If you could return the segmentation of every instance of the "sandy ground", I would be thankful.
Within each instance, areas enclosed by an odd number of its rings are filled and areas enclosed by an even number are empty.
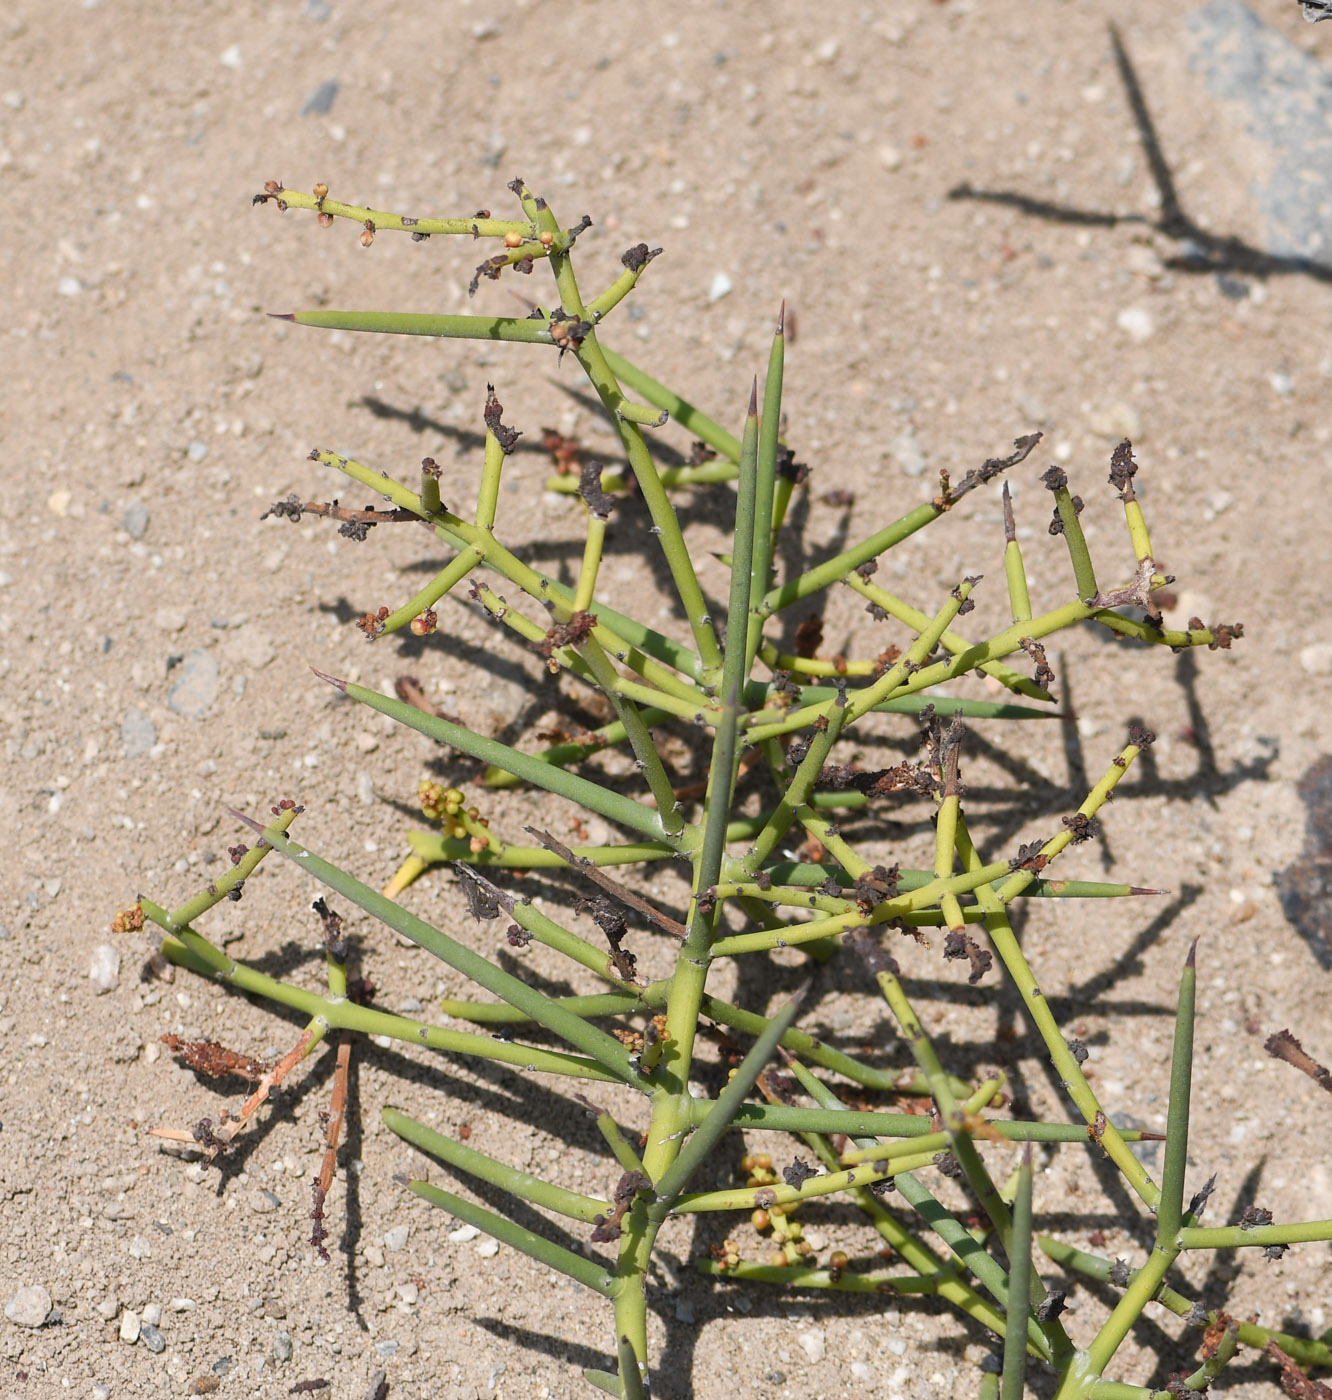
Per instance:
[[[392,871],[431,747],[338,700],[309,666],[388,688],[405,669],[483,732],[525,735],[560,699],[478,616],[453,604],[439,639],[368,646],[349,618],[410,596],[436,556],[408,531],[353,546],[325,526],[257,520],[270,501],[339,491],[305,456],[316,443],[400,468],[428,452],[447,464],[445,499],[470,497],[487,379],[531,445],[549,424],[610,453],[605,425],[573,396],[577,368],[510,347],[331,336],[263,319],[302,306],[461,310],[473,248],[381,236],[367,253],[351,229],[248,204],[269,177],[416,214],[508,209],[507,181],[520,173],[570,222],[590,213],[582,276],[600,283],[640,237],[665,248],[610,340],[734,424],[782,296],[796,312],[787,372],[790,439],[817,471],[802,513],[808,550],[874,529],[931,493],[935,469],[964,470],[1039,427],[1044,456],[1013,475],[1038,605],[1064,597],[1065,565],[1037,474],[1058,459],[1086,500],[1091,543],[1112,574],[1128,553],[1105,476],[1110,446],[1131,434],[1158,553],[1180,580],[1179,614],[1246,623],[1231,653],[1131,655],[1088,633],[1063,638],[1052,655],[1078,723],[1024,731],[1004,764],[985,729],[970,780],[981,834],[1006,848],[1075,804],[1139,716],[1162,737],[1107,819],[1106,859],[1084,847],[1075,874],[1118,873],[1170,896],[1031,916],[1025,934],[1043,986],[1084,1030],[1107,1103],[1147,1127],[1163,1123],[1170,998],[1186,946],[1201,934],[1195,1177],[1220,1172],[1215,1221],[1256,1200],[1284,1220],[1332,1215],[1326,1095],[1261,1052],[1264,1035],[1288,1025],[1325,1062],[1332,1054],[1327,948],[1286,922],[1273,882],[1305,849],[1300,779],[1328,748],[1328,343],[1328,282],[1259,256],[1268,236],[1251,188],[1274,158],[1190,68],[1189,7],[1044,3],[674,4],[669,13],[612,3],[297,3],[173,6],[10,0],[0,18],[0,173],[8,218],[0,252],[7,319],[0,431],[0,697],[7,799],[0,811],[0,1236],[6,1299],[22,1285],[48,1290],[54,1311],[40,1330],[0,1321],[0,1395],[122,1397],[204,1393],[275,1396],[316,1377],[358,1400],[382,1368],[396,1399],[586,1394],[578,1367],[605,1364],[608,1316],[591,1295],[555,1285],[507,1247],[489,1255],[391,1181],[420,1162],[377,1124],[380,1106],[396,1101],[514,1162],[606,1190],[606,1160],[546,1089],[511,1075],[367,1045],[357,1049],[351,1125],[330,1207],[334,1262],[314,1266],[307,1218],[331,1057],[317,1059],[224,1175],[166,1154],[146,1130],[188,1124],[239,1100],[173,1063],[160,1036],[214,1037],[258,1056],[290,1046],[297,1024],[182,974],[170,985],[139,980],[146,944],[108,925],[139,892],[173,905],[198,890],[240,832],[221,809],[302,800],[302,839],[377,883]],[[660,1396],[911,1397],[973,1393],[984,1336],[916,1305],[714,1288],[689,1263],[716,1234],[674,1233],[653,1298]],[[951,1035],[962,1071],[1003,1061],[1036,1108],[1064,1112],[1009,989],[959,994],[960,974],[925,955],[908,967],[923,1012]],[[314,986],[320,973],[310,887],[287,869],[269,869],[205,927],[247,960]],[[1246,1316],[1320,1332],[1332,1314],[1327,1245],[1308,1245],[1273,1263],[1245,1254],[1189,1281]],[[992,489],[902,551],[899,587],[927,609],[967,569],[990,573],[979,618],[1003,614],[998,498]],[[1142,1229],[1076,1150],[1046,1163],[1036,1190],[1042,1224],[1082,1244],[1099,1227],[1110,1252],[1141,1259]],[[1118,23],[1188,221],[1239,241],[1211,272],[1166,265],[1177,254],[1106,32]],[[574,567],[578,512],[541,492],[550,459],[531,449],[512,458],[501,532],[547,569]],[[460,992],[458,979],[361,921],[368,967],[390,1009]],[[1188,1359],[1164,1313],[1133,1336],[1120,1375],[1159,1384]],[[617,597],[657,610],[630,512],[606,562]],[[491,953],[496,930],[467,922],[450,878],[430,877],[409,902]],[[882,1026],[855,978],[813,1021],[854,1039]],[[1261,0],[1260,15],[1299,47],[1332,62],[1332,26],[1306,27],[1294,5]],[[961,184],[1134,220],[1085,219],[948,194]],[[118,1339],[123,1313],[155,1310],[164,1351]],[[830,604],[829,646],[870,633],[853,599]],[[1271,1368],[1250,1356],[1225,1393],[1277,1396]],[[92,950],[110,940],[121,957],[116,990],[94,995]],[[849,1216],[832,1208],[810,1226],[864,1253]],[[715,547],[719,496],[697,492],[688,512]],[[524,795],[492,809],[513,830],[545,809]],[[907,857],[925,848],[919,812],[891,828]],[[482,287],[476,308],[512,314],[508,282]],[[1087,1332],[1102,1300],[1081,1290],[1072,1331]]]

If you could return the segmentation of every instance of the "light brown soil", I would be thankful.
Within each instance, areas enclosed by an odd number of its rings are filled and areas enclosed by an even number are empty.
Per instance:
[[[815,469],[803,536],[810,550],[875,529],[931,493],[937,467],[960,473],[1037,427],[1047,440],[1013,480],[1038,607],[1066,597],[1066,562],[1036,476],[1057,458],[1086,500],[1091,545],[1111,574],[1129,553],[1104,476],[1114,440],[1133,436],[1156,549],[1180,582],[1180,615],[1245,622],[1243,643],[1219,655],[1130,654],[1087,632],[1060,639],[1051,656],[1078,723],[1011,738],[1024,767],[977,759],[968,774],[982,835],[1004,843],[1047,831],[1105,767],[1133,716],[1159,731],[1153,759],[1106,816],[1108,865],[1084,846],[1067,872],[1169,888],[1163,898],[1033,913],[1024,935],[1047,996],[1073,998],[1106,1102],[1150,1127],[1164,1122],[1172,989],[1189,940],[1202,935],[1193,1184],[1218,1171],[1217,1223],[1255,1199],[1283,1221],[1332,1215],[1326,1094],[1261,1051],[1265,1035],[1288,1026],[1325,1062],[1332,1053],[1328,973],[1282,914],[1272,883],[1304,845],[1297,780],[1328,746],[1328,680],[1305,647],[1329,643],[1327,285],[1303,275],[1272,276],[1233,300],[1212,277],[1163,268],[1176,247],[1145,223],[1063,223],[946,195],[963,181],[1081,209],[1154,215],[1150,180],[1105,35],[1108,15],[1121,25],[1190,218],[1261,246],[1248,189],[1266,156],[1221,119],[1186,66],[1185,15],[1154,4],[675,4],[668,13],[608,3],[341,3],[177,7],[11,0],[0,19],[0,173],[6,198],[0,709],[5,739],[0,961],[0,1237],[6,1285],[46,1287],[60,1316],[38,1331],[0,1321],[0,1395],[176,1396],[232,1358],[217,1394],[274,1396],[317,1376],[358,1400],[382,1366],[393,1398],[583,1395],[579,1367],[606,1364],[606,1309],[503,1248],[488,1258],[391,1179],[421,1162],[377,1123],[385,1101],[472,1131],[471,1145],[595,1190],[612,1184],[592,1132],[528,1079],[369,1045],[357,1049],[349,1141],[329,1204],[334,1263],[313,1264],[307,1216],[333,1057],[315,1059],[225,1176],[165,1153],[148,1134],[238,1104],[172,1061],[161,1035],[214,1038],[261,1057],[289,1047],[298,1025],[180,973],[171,985],[139,980],[147,944],[108,925],[140,892],[172,906],[199,889],[240,834],[223,804],[261,813],[282,796],[305,802],[301,839],[377,884],[392,873],[431,746],[343,703],[308,667],[388,687],[405,670],[481,731],[523,735],[558,699],[523,687],[539,670],[460,603],[445,607],[441,640],[368,645],[347,618],[409,597],[440,553],[411,528],[351,546],[326,525],[257,520],[274,499],[340,493],[305,455],[316,443],[400,470],[428,452],[446,464],[445,500],[471,498],[486,381],[531,446],[551,424],[610,454],[605,424],[575,398],[577,367],[513,347],[333,336],[263,319],[302,306],[461,310],[474,247],[381,236],[367,253],[351,229],[247,204],[268,177],[415,214],[508,209],[507,180],[520,173],[570,222],[589,212],[582,275],[599,285],[639,238],[666,248],[608,339],[737,427],[780,299],[796,312],[787,368],[788,437]],[[660,1397],[918,1397],[973,1393],[983,1335],[915,1304],[715,1288],[692,1271],[710,1228],[672,1233],[653,1296]],[[1038,1110],[1064,1112],[1009,990],[959,995],[960,972],[923,952],[907,964],[921,1009],[969,1065],[1008,1065]],[[317,984],[315,890],[271,859],[242,902],[215,911],[205,929],[265,969]],[[1004,614],[996,487],[898,552],[910,566],[893,584],[928,610],[964,571],[986,572],[976,630]],[[1332,1309],[1326,1244],[1267,1263],[1256,1250],[1224,1263],[1237,1313],[1322,1330]],[[1076,1149],[1054,1158],[1036,1185],[1043,1225],[1138,1262],[1144,1233]],[[500,532],[550,570],[577,567],[579,512],[541,493],[550,459],[529,449],[511,459]],[[383,1006],[461,993],[460,979],[358,920]],[[1189,1357],[1167,1315],[1134,1335],[1118,1375],[1160,1384]],[[620,605],[656,609],[631,510],[617,528],[605,575]],[[491,954],[497,927],[470,923],[449,876],[423,880],[408,902]],[[218,663],[218,696],[201,720],[172,711],[175,661],[197,651]],[[859,979],[814,1017],[834,1035],[888,1035]],[[850,596],[832,597],[827,644],[883,642]],[[117,1340],[119,1313],[161,1306],[162,1354]],[[1325,58],[1332,36],[1271,0],[1262,15]],[[87,975],[94,947],[110,940],[122,957],[118,989],[95,997]],[[527,794],[493,805],[498,827],[566,819]],[[482,287],[475,308],[509,315],[539,275]],[[1227,1395],[1277,1396],[1273,1369],[1251,1356]],[[716,491],[688,502],[705,540],[724,548]],[[809,1214],[816,1231],[866,1250],[846,1211]],[[923,812],[909,814],[896,849],[910,859],[928,841]],[[127,712],[153,728],[147,753],[125,758]],[[1084,1290],[1070,1328],[1085,1337],[1101,1304]],[[301,115],[308,98],[336,78],[332,110]],[[1227,1294],[1199,1265],[1188,1276],[1213,1305]],[[901,471],[910,427],[930,473]],[[1118,321],[1131,308],[1151,318],[1139,340]],[[1002,796],[1016,778],[1034,789],[1038,806]],[[849,512],[817,498],[835,487],[855,493]]]

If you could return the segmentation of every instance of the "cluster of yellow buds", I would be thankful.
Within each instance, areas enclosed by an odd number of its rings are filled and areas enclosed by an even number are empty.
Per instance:
[[[424,778],[418,787],[418,799],[423,813],[428,819],[440,822],[446,835],[454,839],[468,839],[473,855],[485,849],[490,843],[484,833],[489,824],[488,819],[482,818],[476,806],[464,808],[465,795],[458,789]]]
[[[755,1208],[751,1215],[751,1224],[760,1233],[771,1231],[772,1241],[776,1247],[767,1261],[777,1267],[791,1266],[807,1260],[814,1252],[812,1246],[802,1238],[802,1226],[790,1213],[795,1210],[795,1204],[773,1203]],[[746,1186],[760,1189],[777,1185],[781,1179],[775,1171],[771,1157],[767,1153],[747,1154],[740,1162],[740,1169],[746,1178]]]
[[[711,1246],[711,1252],[719,1267],[723,1272],[733,1269],[740,1263],[740,1253],[739,1248],[735,1241],[729,1237],[719,1246],[715,1245]]]

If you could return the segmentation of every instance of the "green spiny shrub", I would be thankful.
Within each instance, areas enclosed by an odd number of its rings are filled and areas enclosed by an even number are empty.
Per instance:
[[[269,185],[255,200],[355,222],[366,246],[388,230],[494,241],[472,283],[548,266],[555,300],[522,317],[312,311],[286,319],[329,329],[520,343],[576,359],[618,433],[627,471],[590,464],[550,485],[582,495],[587,536],[572,586],[530,568],[506,542],[498,488],[515,437],[492,390],[484,406],[485,462],[474,512],[447,509],[432,459],[407,479],[318,448],[310,456],[384,499],[366,511],[288,498],[273,513],[334,516],[354,538],[390,521],[422,521],[453,553],[445,569],[400,607],[367,614],[358,625],[372,638],[439,627],[436,605],[463,583],[492,618],[605,703],[608,722],[529,752],[473,732],[425,705],[324,675],[351,698],[486,766],[482,788],[527,784],[598,818],[609,839],[570,848],[544,829],[512,842],[457,788],[423,783],[422,806],[440,829],[411,834],[412,856],[384,894],[295,841],[288,832],[300,808],[284,800],[267,823],[236,814],[260,839],[205,891],[171,913],[145,899],[121,920],[156,924],[169,962],[309,1017],[298,1043],[277,1065],[242,1064],[259,1085],[240,1113],[173,1135],[213,1157],[247,1127],[272,1087],[325,1041],[338,1044],[339,1067],[324,1170],[315,1188],[315,1247],[324,1253],[323,1199],[332,1177],[353,1037],[374,1034],[571,1083],[570,1098],[594,1118],[608,1150],[605,1194],[590,1196],[508,1166],[389,1107],[383,1118],[395,1134],[449,1168],[584,1228],[594,1249],[579,1254],[469,1199],[418,1180],[406,1189],[604,1296],[613,1309],[612,1369],[584,1373],[596,1388],[627,1399],[649,1393],[646,1292],[654,1245],[666,1220],[702,1212],[741,1212],[772,1236],[772,1255],[752,1263],[730,1239],[700,1264],[709,1273],[787,1287],[933,1296],[1002,1340],[980,1390],[1015,1400],[1032,1362],[1055,1373],[1060,1398],[1150,1396],[1149,1388],[1104,1378],[1124,1337],[1153,1298],[1204,1330],[1199,1368],[1170,1392],[1203,1390],[1241,1344],[1267,1348],[1295,1385],[1296,1365],[1328,1365],[1329,1347],[1203,1309],[1169,1281],[1183,1252],[1332,1239],[1332,1222],[1282,1226],[1256,1217],[1221,1229],[1198,1225],[1209,1187],[1185,1201],[1195,952],[1180,974],[1162,1176],[1153,1180],[1132,1144],[1153,1134],[1119,1127],[1083,1071],[1084,1047],[1060,1027],[1009,920],[1015,901],[1133,897],[1133,885],[1053,877],[1052,863],[1097,834],[1097,814],[1152,737],[1138,727],[1054,835],[1011,851],[983,852],[966,820],[959,777],[965,722],[996,727],[1047,717],[1052,702],[1045,639],[1080,622],[1172,649],[1228,647],[1239,626],[1167,628],[1152,594],[1164,586],[1133,485],[1137,465],[1127,441],[1113,452],[1109,480],[1123,506],[1128,549],[1113,588],[1098,580],[1064,471],[1043,474],[1072,573],[1063,603],[1034,615],[1007,485],[1004,489],[1006,620],[988,637],[972,633],[975,577],[913,604],[875,581],[884,555],[1034,453],[1039,434],[977,468],[834,558],[779,576],[777,543],[803,471],[782,438],[783,326],[779,318],[762,385],[755,381],[739,438],[602,343],[602,327],[660,251],[638,243],[606,290],[585,298],[574,275],[574,243],[589,221],[564,229],[546,203],[515,180],[521,218],[414,219]],[[314,992],[260,973],[211,943],[196,925],[274,850],[333,893],[436,956],[494,999],[443,1004],[473,1032],[376,1010],[350,972],[340,917],[321,900],[328,990]],[[1073,1124],[1004,1117],[1003,1077],[982,1077],[934,1038],[911,1004],[892,945],[935,928],[971,984],[1010,978],[1081,1121]],[[809,984],[780,1008],[729,1005],[707,986],[715,965],[785,948],[817,964],[855,957],[878,984],[915,1071],[882,1068],[883,1054],[851,1055],[800,1029]],[[1142,1208],[1149,1256],[1138,1270],[1032,1233],[1032,1144],[1070,1143],[1107,1158]],[[545,944],[605,982],[598,995],[551,997],[410,911],[396,898],[424,869],[448,861],[474,916],[506,919],[509,945]],[[598,571],[616,498],[639,493],[683,624],[676,636],[596,600]],[[791,609],[838,584],[856,591],[876,619],[895,618],[912,640],[873,657],[819,659],[816,635],[781,641]],[[711,614],[670,491],[705,487],[733,520],[725,626]],[[854,1267],[840,1250],[821,1263],[792,1214],[802,1203],[837,1193],[856,1204],[897,1261],[892,1269]],[[868,854],[878,807],[902,794],[933,803],[935,836],[930,867],[910,870]],[[1058,1265],[1122,1289],[1117,1306],[1077,1345],[1031,1259],[1034,1245]],[[837,759],[884,714],[916,716],[925,737],[924,759],[875,770]],[[606,946],[552,919],[504,872],[572,871]],[[743,1188],[691,1190],[702,1169],[736,1160],[735,1130],[797,1135],[819,1166],[798,1157],[779,1176],[766,1152],[745,1156]],[[667,860],[688,873],[688,902],[669,912],[607,872]],[[752,1041],[716,1097],[695,1093],[704,1028]],[[669,942],[673,971],[648,982],[625,942],[632,923]],[[651,434],[671,419],[699,441],[686,464],[662,465]],[[939,687],[980,672],[1015,700],[943,698]],[[706,750],[705,779],[691,785],[672,765],[683,737]],[[243,1058],[212,1044],[176,1047],[200,1068],[234,1069]],[[627,1130],[594,1098],[616,1085],[635,1112]],[[1272,1051],[1326,1077],[1288,1034]],[[632,757],[627,782],[597,766],[608,749]],[[891,1095],[928,1099],[924,1114],[880,1106]]]

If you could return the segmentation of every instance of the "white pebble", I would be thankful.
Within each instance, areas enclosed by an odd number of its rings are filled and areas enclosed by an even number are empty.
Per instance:
[[[7,1302],[4,1310],[6,1318],[16,1325],[28,1328],[40,1328],[52,1310],[52,1299],[47,1289],[40,1285],[28,1285],[19,1288]]]
[[[219,61],[224,67],[234,70],[241,68],[242,59],[241,50],[239,44],[232,44],[226,48],[219,57]]]
[[[498,1253],[499,1247],[499,1242],[492,1238],[485,1240],[478,1244],[475,1251],[478,1256],[484,1258],[492,1258]]]
[[[1269,382],[1273,390],[1279,395],[1285,397],[1292,396],[1295,391],[1295,383],[1289,374],[1278,372],[1269,376]]]
[[[1314,675],[1332,675],[1332,643],[1315,643],[1302,648],[1299,654],[1300,665],[1306,673]]]
[[[904,154],[898,147],[888,144],[879,147],[877,152],[880,163],[884,169],[890,172],[897,171],[903,165]]]
[[[1155,328],[1152,316],[1145,308],[1138,306],[1130,306],[1121,311],[1117,318],[1117,325],[1135,341],[1141,342],[1151,337]]]
[[[478,1237],[481,1232],[477,1227],[467,1224],[456,1229],[449,1234],[450,1241],[457,1243],[468,1242]]]
[[[130,1309],[126,1309],[121,1316],[119,1331],[119,1337],[122,1342],[132,1345],[138,1341],[141,1329],[141,1323],[139,1315]]]
[[[78,295],[82,288],[82,284],[79,278],[67,274],[59,279],[57,288],[60,295],[70,297]]]
[[[392,1228],[384,1234],[384,1245],[391,1252],[400,1252],[406,1245],[410,1235],[410,1226],[400,1225]]]
[[[150,1303],[144,1307],[142,1315],[143,1323],[154,1326],[160,1325],[162,1314],[162,1309],[160,1305],[155,1303]]]
[[[95,996],[115,991],[118,985],[121,962],[119,953],[113,945],[104,943],[94,949],[89,975],[89,979]]]
[[[733,284],[729,276],[725,272],[719,271],[712,276],[708,291],[708,303],[715,303],[730,293],[733,288]]]
[[[823,1330],[816,1328],[811,1328],[797,1334],[797,1341],[811,1364],[818,1364],[824,1360],[826,1353],[826,1345]]]

